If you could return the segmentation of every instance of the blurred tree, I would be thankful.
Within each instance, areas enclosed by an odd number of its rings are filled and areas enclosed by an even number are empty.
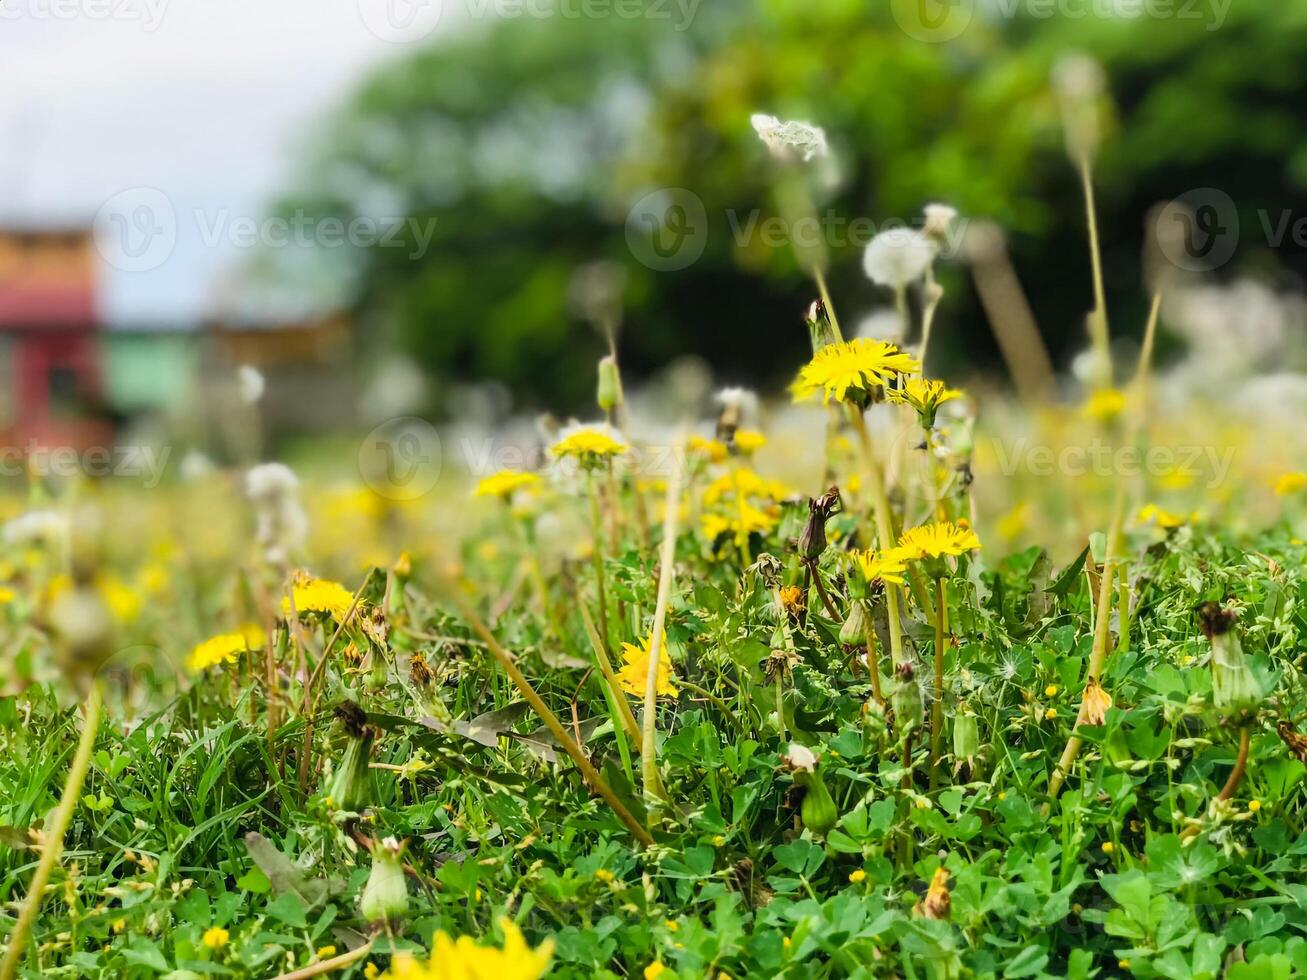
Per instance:
[[[1193,188],[1217,186],[1234,200],[1244,230],[1243,257],[1265,245],[1259,211],[1302,210],[1307,173],[1303,47],[1307,39],[1307,9],[1263,0],[1225,6],[1211,0],[1142,8],[1171,15],[1095,17],[1093,4],[1065,1],[1051,18],[1019,0],[974,0],[965,30],[945,43],[926,43],[902,28],[905,3],[712,0],[684,23],[680,7],[650,2],[648,18],[527,16],[477,23],[377,72],[308,150],[306,171],[281,209],[325,216],[403,218],[403,231],[381,243],[337,255],[328,279],[360,313],[371,345],[398,344],[439,377],[502,379],[533,402],[585,411],[602,342],[568,301],[576,271],[597,258],[625,268],[623,367],[639,374],[682,352],[705,356],[725,379],[771,384],[788,379],[808,345],[800,314],[814,294],[785,243],[768,240],[758,223],[773,215],[768,159],[748,121],[755,110],[818,123],[828,132],[838,178],[820,209],[839,219],[919,221],[921,205],[939,199],[1012,231],[1014,258],[1054,357],[1062,362],[1084,343],[1084,315],[1092,301],[1078,179],[1064,155],[1057,107],[1048,83],[1051,67],[1066,50],[1081,49],[1104,61],[1119,122],[1099,161],[1101,226],[1114,332],[1136,331],[1143,317],[1140,260],[1147,209]],[[625,228],[632,204],[658,188],[683,188],[703,202],[708,230],[701,258],[675,272],[651,269],[628,247]],[[955,374],[992,360],[992,343],[962,268],[954,262],[942,271],[948,295],[937,331],[938,352]],[[828,224],[833,294],[847,328],[888,300],[862,276],[859,259],[868,229]]]

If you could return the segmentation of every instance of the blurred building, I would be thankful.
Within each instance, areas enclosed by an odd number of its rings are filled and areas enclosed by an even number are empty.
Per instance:
[[[73,446],[111,445],[123,426],[140,417],[204,413],[206,397],[227,384],[238,365],[252,364],[268,378],[268,392],[261,407],[264,423],[272,430],[316,431],[348,421],[354,409],[350,319],[339,313],[297,321],[250,317],[136,327],[105,323],[100,300],[99,256],[91,227],[0,227],[0,429],[6,445]]]

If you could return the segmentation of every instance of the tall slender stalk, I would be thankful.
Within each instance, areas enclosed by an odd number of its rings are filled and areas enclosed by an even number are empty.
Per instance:
[[[1090,318],[1091,337],[1099,364],[1101,375],[1098,380],[1103,387],[1112,385],[1112,370],[1107,313],[1092,175],[1092,167],[1088,154],[1083,154],[1078,161],[1086,210],[1095,306]]]
[[[481,638],[500,666],[553,736],[577,766],[587,784],[605,801],[640,844],[647,847],[654,843],[652,836],[634,817],[595,768],[555,714],[544,702],[518,667],[514,656],[504,649],[463,596],[457,585],[450,582],[447,592],[472,630]]]
[[[936,579],[935,602],[934,695],[931,714],[930,757],[930,785],[933,790],[938,782],[938,768],[943,720],[944,668],[944,647],[946,634],[945,625],[945,612],[947,605],[946,579],[941,576]]]
[[[645,691],[641,757],[642,776],[646,795],[668,801],[658,773],[656,736],[657,706],[657,676],[662,653],[663,633],[674,573],[680,498],[683,472],[680,460],[684,453],[678,449],[673,455],[673,470],[667,485],[663,534],[660,555],[660,570]]]
[[[863,457],[873,500],[873,506],[881,550],[893,548],[895,543],[891,509],[882,469],[877,461],[863,411],[855,406],[849,406],[849,413]],[[892,664],[897,666],[902,660],[902,644],[899,603],[900,587],[891,583],[885,583]]]
[[[818,288],[819,294],[830,322],[836,342],[842,341],[843,337],[833,305],[831,301],[824,273],[820,268],[813,268],[812,273]]]
[[[598,595],[598,607],[600,635],[607,651],[611,649],[611,637],[608,618],[606,586],[603,565],[603,545],[602,516],[598,493],[592,475],[587,472],[586,481],[588,494],[590,498],[592,530],[594,541],[592,551],[592,564],[595,576]]]
[[[51,826],[47,828],[40,860],[30,882],[25,900],[9,939],[8,951],[0,968],[0,980],[13,980],[22,959],[31,927],[40,909],[45,888],[63,851],[64,839],[87,773],[98,730],[102,704],[102,696],[98,686],[93,686],[87,697],[82,731]]]

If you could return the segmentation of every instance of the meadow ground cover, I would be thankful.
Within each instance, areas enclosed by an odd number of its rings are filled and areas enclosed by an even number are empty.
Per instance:
[[[276,462],[230,471],[189,466],[187,483],[145,491],[34,480],[3,526],[0,733],[0,976],[524,978],[542,977],[1183,977],[1286,978],[1307,973],[1302,647],[1307,475],[1295,471],[1284,419],[1237,420],[1194,401],[1164,405],[1151,364],[1159,304],[1129,365],[1113,352],[1100,286],[1090,321],[1089,367],[1076,397],[1021,404],[954,389],[928,375],[930,328],[943,297],[932,268],[951,210],[933,205],[920,231],[887,232],[869,247],[865,266],[921,340],[910,347],[842,332],[817,253],[797,256],[821,295],[806,317],[814,356],[794,366],[800,430],[769,427],[748,392],[721,391],[711,417],[640,438],[614,352],[597,367],[599,420],[550,431],[538,466],[499,470],[401,501],[366,484],[305,480]],[[757,131],[777,160],[778,199],[806,208],[808,164],[828,151],[819,129],[760,116]],[[1096,132],[1077,101],[1068,103],[1069,146],[1088,187]],[[1049,463],[1011,466],[1020,439]],[[817,467],[795,466],[790,442],[805,442]]]

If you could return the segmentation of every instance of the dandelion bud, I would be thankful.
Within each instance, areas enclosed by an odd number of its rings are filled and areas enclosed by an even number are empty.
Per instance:
[[[824,347],[837,342],[828,312],[822,300],[818,299],[812,303],[804,318],[809,330],[811,343],[814,354]]]
[[[366,724],[366,715],[358,705],[351,701],[345,701],[336,710],[337,718],[347,733],[348,740],[345,751],[328,784],[326,793],[331,805],[342,811],[357,812],[367,807],[371,797],[371,778],[369,763],[375,732],[373,728]]]
[[[978,717],[964,706],[959,710],[954,719],[953,738],[953,750],[955,758],[959,760],[973,761],[977,755],[980,747]]]
[[[601,410],[608,413],[623,403],[623,395],[618,367],[615,357],[610,354],[600,359],[598,367],[597,402]]]
[[[784,765],[793,771],[795,783],[806,791],[801,804],[800,813],[804,826],[815,835],[823,837],[835,826],[839,815],[835,804],[818,770],[817,757],[809,748],[797,743],[791,743]]]
[[[825,524],[838,505],[839,497],[838,490],[832,486],[822,497],[817,499],[809,498],[809,515],[807,523],[798,541],[798,549],[800,556],[809,561],[815,561],[825,551],[827,544]]]
[[[1211,663],[1212,667],[1213,701],[1218,710],[1228,719],[1242,720],[1254,713],[1260,704],[1263,691],[1245,656],[1234,624],[1237,614],[1215,602],[1208,602],[1199,607],[1198,613],[1201,627],[1211,643],[1212,651]]]
[[[365,920],[372,924],[395,923],[406,915],[408,908],[408,891],[401,858],[404,845],[391,836],[374,846],[372,868],[360,901],[360,910]]]
[[[865,643],[868,632],[871,627],[868,604],[865,600],[856,599],[851,602],[849,612],[839,632],[839,639],[842,644],[849,646],[861,645]]]
[[[891,703],[897,724],[901,732],[907,733],[922,726],[923,716],[923,701],[919,684],[916,680],[911,663],[906,661],[896,666],[895,673],[897,682],[891,697]]]
[[[1100,104],[1105,88],[1105,76],[1100,64],[1088,55],[1074,53],[1062,57],[1053,68],[1052,81],[1060,102],[1068,154],[1077,162],[1090,159],[1095,154],[1102,139],[1102,126],[1100,118]]]

